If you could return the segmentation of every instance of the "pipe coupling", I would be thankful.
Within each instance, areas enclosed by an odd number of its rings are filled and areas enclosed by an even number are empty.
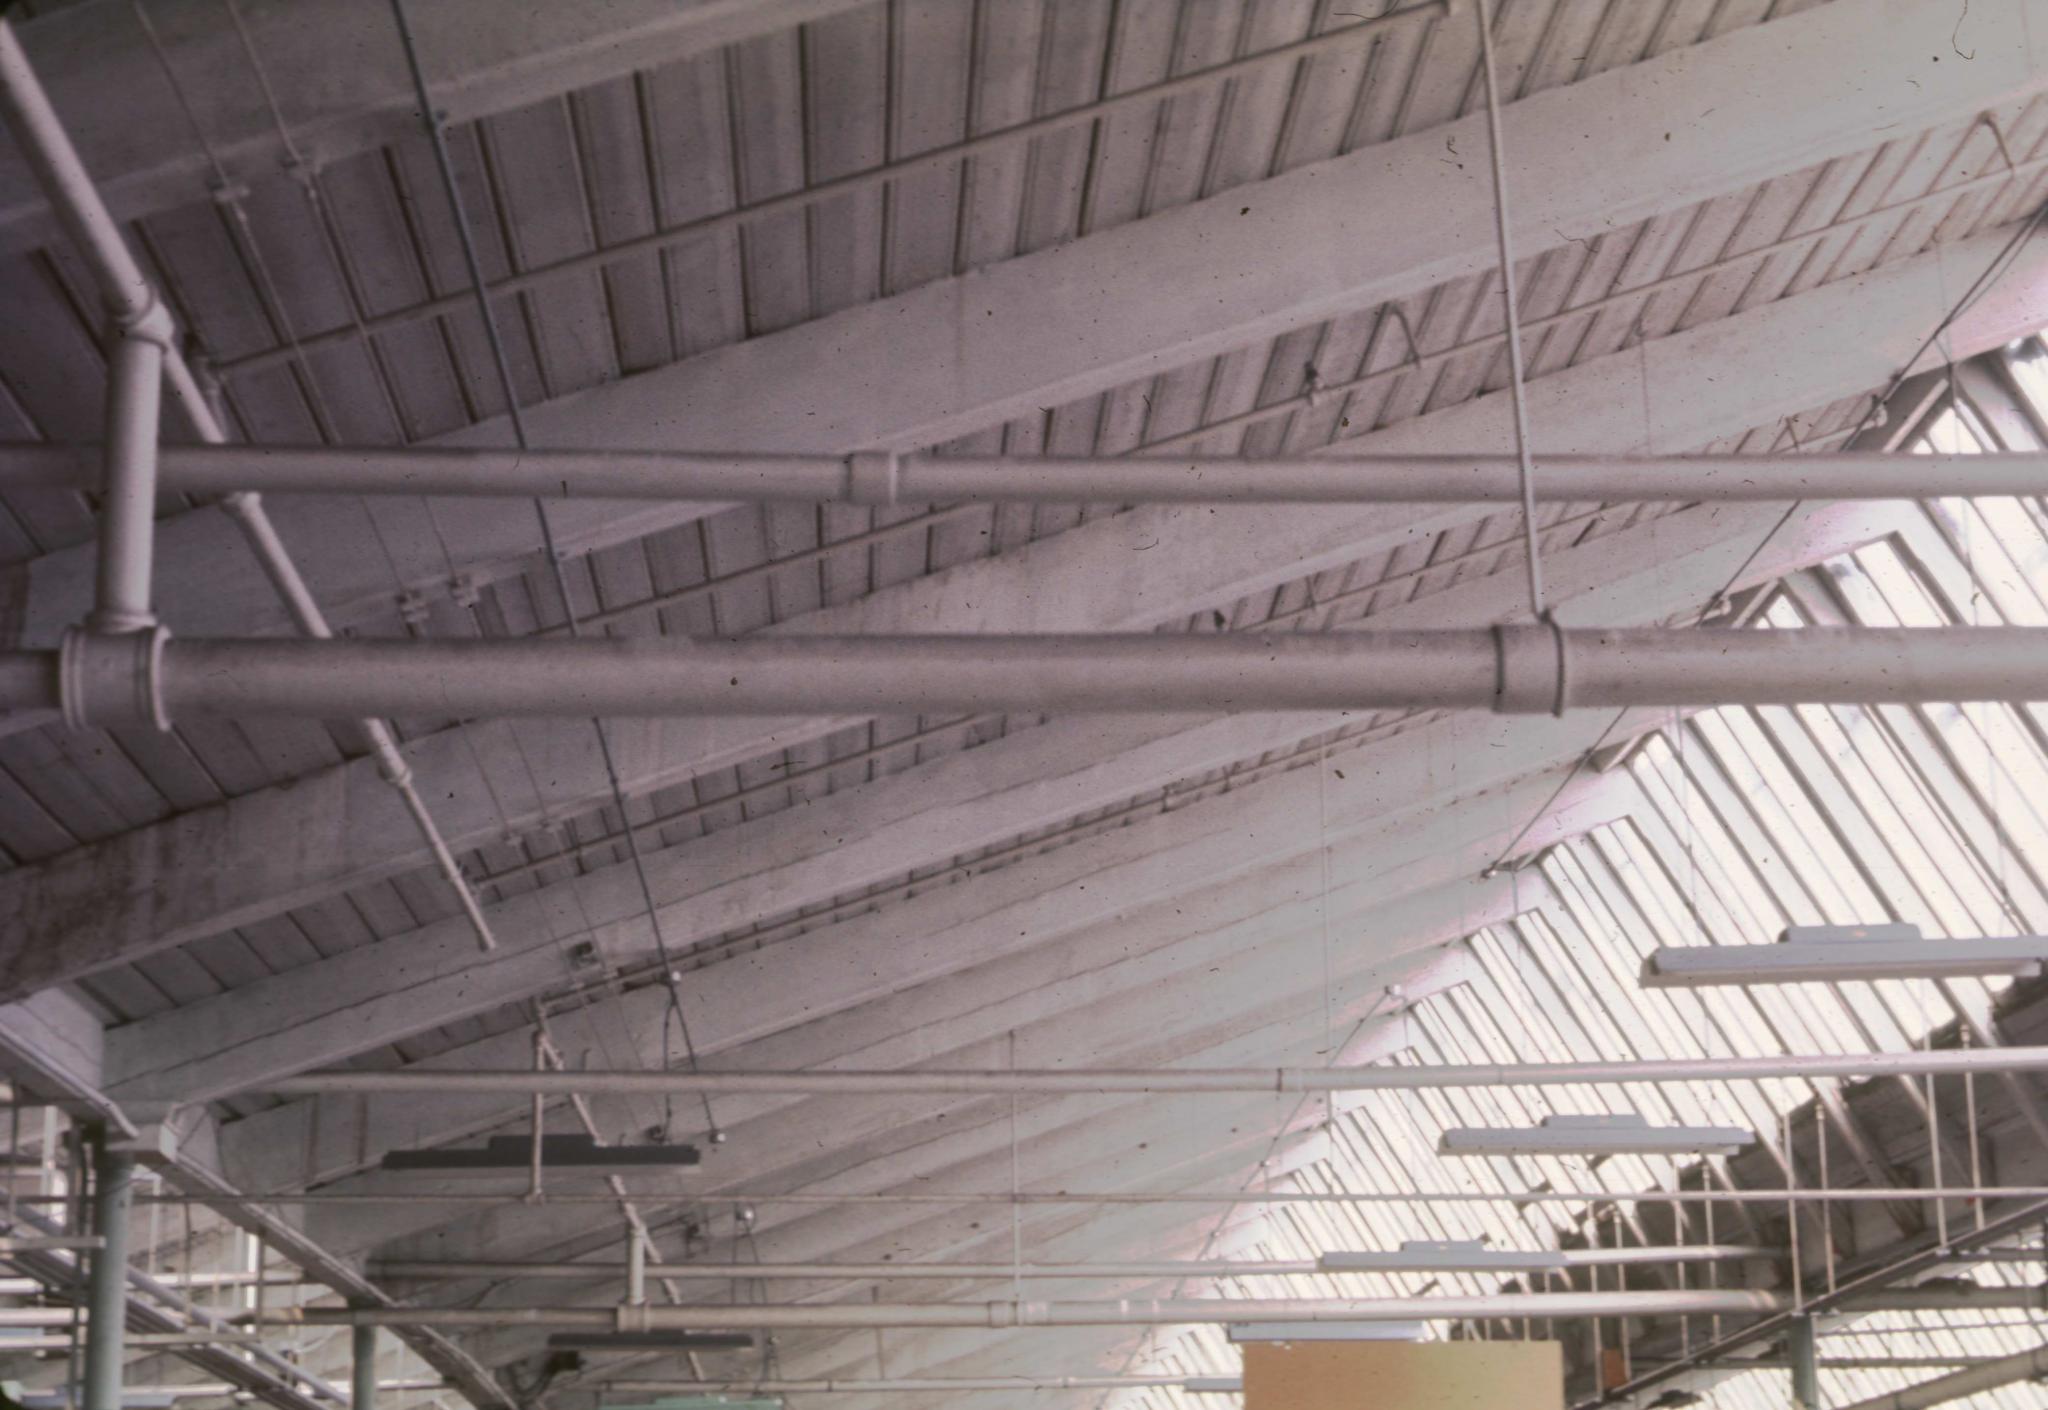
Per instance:
[[[166,732],[171,728],[162,695],[163,655],[170,631],[159,625],[137,631],[112,633],[76,628],[68,629],[62,638],[59,655],[61,715],[72,729],[149,725]]]
[[[168,354],[177,349],[177,330],[175,321],[167,307],[152,289],[146,306],[137,312],[117,314],[114,321],[115,331],[120,338],[152,342]]]
[[[1534,624],[1496,625],[1493,629],[1496,651],[1496,686],[1494,712],[1511,715],[1549,714],[1562,716],[1571,705],[1568,639],[1564,631],[1549,614]]]
[[[861,505],[892,506],[898,502],[900,479],[900,459],[894,450],[855,452],[846,457],[846,490],[848,502]]]
[[[628,1302],[617,1305],[615,1312],[615,1327],[619,1333],[645,1333],[654,1330],[649,1315],[649,1304]]]

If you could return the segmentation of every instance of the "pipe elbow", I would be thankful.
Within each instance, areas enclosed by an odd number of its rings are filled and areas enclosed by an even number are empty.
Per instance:
[[[167,307],[152,289],[144,306],[138,310],[120,312],[115,318],[115,328],[121,338],[153,343],[168,354],[177,350],[177,330],[175,321]]]

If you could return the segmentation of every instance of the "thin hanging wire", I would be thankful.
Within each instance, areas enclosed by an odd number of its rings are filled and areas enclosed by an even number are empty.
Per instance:
[[[531,448],[515,383],[447,143],[442,118],[435,110],[403,0],[390,0],[408,69],[445,191],[515,439],[522,452]],[[659,962],[670,1009],[683,1042],[689,1071],[698,1071],[698,1059],[680,996],[679,983],[635,829],[631,825],[622,784],[603,719],[591,717],[612,799],[616,805]],[[537,496],[532,500],[546,558],[572,637],[582,637],[583,630],[544,502]],[[721,1136],[708,1094],[700,1094],[708,1139],[717,1144]],[[673,1102],[670,1098],[668,1116],[673,1122]]]
[[[1524,382],[1526,375],[1520,329],[1519,302],[1513,258],[1500,103],[1496,70],[1490,0],[1475,0],[1485,92],[1502,300],[1506,327],[1512,403],[1526,546],[1526,570],[1532,615],[1541,620],[1548,617],[1537,538],[1537,511],[1534,483],[1535,473]]]

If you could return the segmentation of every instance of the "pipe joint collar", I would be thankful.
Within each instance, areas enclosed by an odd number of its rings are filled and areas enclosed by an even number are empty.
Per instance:
[[[898,502],[900,482],[900,458],[894,450],[854,452],[846,458],[847,500],[861,505],[890,506]]]
[[[615,1320],[616,1330],[621,1333],[645,1333],[653,1330],[648,1303],[628,1303],[620,1303],[615,1310]]]
[[[162,695],[163,655],[170,631],[161,625],[120,633],[72,627],[63,637],[59,655],[61,712],[71,729],[148,725],[165,732],[171,728]]]
[[[1571,705],[1568,637],[1560,625],[1549,614],[1534,624],[1497,625],[1493,628],[1497,667],[1494,712],[1512,715],[1550,714],[1562,716]]]
[[[137,312],[119,315],[115,321],[116,332],[123,339],[145,341],[155,344],[167,354],[177,348],[177,331],[175,321],[167,307],[152,289],[147,305]]]

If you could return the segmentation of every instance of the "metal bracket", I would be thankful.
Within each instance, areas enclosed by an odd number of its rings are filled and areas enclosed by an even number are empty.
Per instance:
[[[1500,714],[1550,714],[1561,717],[1571,705],[1569,655],[1565,632],[1549,613],[1535,624],[1496,625],[1493,629],[1496,647],[1497,672],[1494,711]]]
[[[889,506],[898,503],[899,481],[899,458],[893,450],[855,452],[846,457],[847,498],[849,502],[864,505]]]
[[[170,636],[168,629],[160,625],[143,630],[120,633],[102,633],[75,627],[64,632],[59,651],[60,703],[63,720],[74,730],[151,724],[161,732],[172,728],[164,706],[161,687],[164,646]]]

